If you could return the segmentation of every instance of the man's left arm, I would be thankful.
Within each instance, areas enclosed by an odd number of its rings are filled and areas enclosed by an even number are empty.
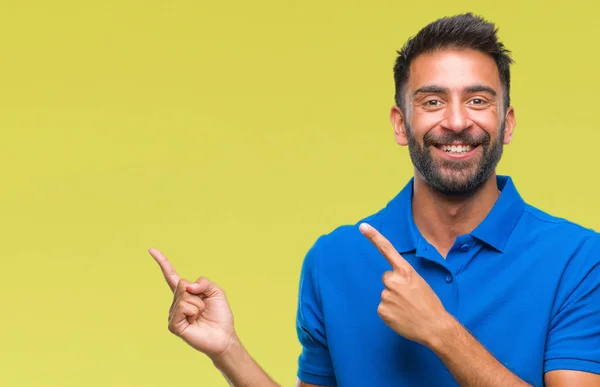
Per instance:
[[[464,387],[471,386],[505,386],[518,387],[530,385],[514,374],[501,363],[482,345],[452,316],[446,313],[440,323],[439,333],[432,335],[429,340],[422,342],[428,347],[440,358],[459,385]]]
[[[580,387],[600,386],[600,234],[595,233],[582,243],[576,254],[571,257],[562,274],[557,288],[552,315],[547,336],[544,368],[545,376],[545,386],[550,387],[575,386]]]
[[[600,386],[600,375],[583,371],[565,370],[556,370],[545,373],[545,387],[596,387]]]
[[[392,270],[385,273],[383,277],[385,288],[382,293],[378,313],[384,322],[400,335],[430,348],[443,362],[460,386],[467,387],[475,386],[500,387],[510,386],[514,387],[529,386],[526,382],[514,374],[501,363],[482,345],[452,316],[446,311],[440,300],[428,284],[379,232],[370,226],[362,224],[360,228],[361,232],[373,243],[391,264]],[[600,375],[588,372],[575,372],[567,366],[563,369],[555,369],[545,375],[545,387],[590,386],[600,386]],[[600,306],[600,292],[596,290],[595,295],[598,305],[594,310]],[[598,337],[600,324],[591,331]],[[600,275],[588,279],[599,283]],[[584,308],[583,314],[589,310]],[[593,319],[600,318],[600,314]]]
[[[503,365],[456,320],[451,315],[446,323],[447,327],[442,339],[431,340],[425,344],[441,359],[460,386],[484,386],[488,387],[497,386],[506,386],[517,387],[530,385],[514,374]],[[544,378],[544,386],[549,387],[600,387],[600,375],[588,372],[560,369],[547,372]]]

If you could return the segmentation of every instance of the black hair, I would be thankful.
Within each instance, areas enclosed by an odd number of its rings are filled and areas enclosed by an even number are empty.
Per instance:
[[[501,83],[504,89],[503,101],[505,110],[510,106],[510,66],[513,62],[510,56],[510,52],[497,38],[497,26],[471,13],[466,13],[454,16],[441,18],[424,27],[413,37],[408,40],[398,54],[394,67],[395,97],[395,104],[404,111],[406,101],[404,99],[405,87],[409,77],[409,68],[412,61],[420,54],[431,53],[444,49],[473,49],[489,55],[494,59],[498,69]]]

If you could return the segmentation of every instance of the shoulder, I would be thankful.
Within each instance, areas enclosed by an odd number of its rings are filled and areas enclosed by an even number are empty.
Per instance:
[[[524,207],[523,216],[529,217],[531,221],[539,223],[541,225],[545,225],[548,227],[561,227],[565,229],[570,229],[574,231],[578,231],[584,233],[594,232],[594,230],[574,222],[568,219],[551,214],[540,209],[530,204],[526,203]]]
[[[358,228],[361,223],[365,222],[370,224],[377,228],[381,221],[381,215],[378,213],[360,219],[353,223],[343,224],[319,236],[313,247],[312,248],[324,253],[329,253],[333,251],[343,252],[354,251],[359,245],[363,243],[365,238],[360,232]]]
[[[364,235],[359,230],[359,225],[364,222],[369,224],[376,228],[380,228],[386,216],[387,208],[384,208],[374,213],[359,219],[354,222],[340,225],[319,236],[310,249],[309,255],[319,262],[336,263],[343,259],[346,262],[359,254],[370,243]]]
[[[533,234],[542,233],[548,234],[553,236],[566,238],[571,237],[584,240],[597,238],[599,234],[593,229],[582,225],[565,218],[553,215],[529,204],[525,204],[521,222],[523,226],[528,228]]]
[[[589,263],[593,261],[600,261],[600,233],[589,227],[584,226],[563,217],[556,216],[544,211],[526,203],[520,223],[520,227],[514,231],[527,234],[527,238],[529,243],[543,244],[557,252],[568,251],[571,259],[577,257]]]

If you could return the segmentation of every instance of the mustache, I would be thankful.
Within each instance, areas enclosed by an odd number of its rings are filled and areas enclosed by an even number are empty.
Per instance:
[[[469,134],[465,132],[457,133],[448,133],[441,135],[437,135],[429,131],[424,137],[423,142],[425,147],[437,146],[457,142],[467,145],[476,146],[489,144],[490,140],[490,135],[484,132],[479,135],[475,136]]]

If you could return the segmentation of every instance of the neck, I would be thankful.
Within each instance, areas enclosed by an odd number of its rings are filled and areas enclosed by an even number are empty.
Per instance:
[[[491,210],[499,196],[499,192],[496,182],[496,175],[494,174],[475,192],[468,196],[458,197],[447,196],[434,191],[416,172],[414,182],[414,188],[412,204],[414,221],[417,227],[425,239],[437,249],[444,258],[454,243],[457,236],[470,233],[481,223]]]

